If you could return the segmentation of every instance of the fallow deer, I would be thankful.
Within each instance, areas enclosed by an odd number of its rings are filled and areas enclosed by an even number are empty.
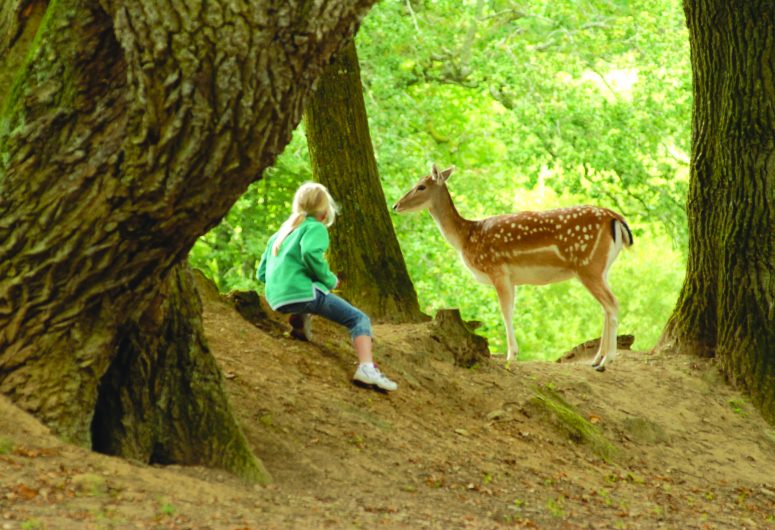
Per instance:
[[[460,254],[464,263],[478,281],[493,285],[497,293],[506,330],[508,346],[507,361],[514,359],[519,351],[513,328],[513,316],[516,285],[527,284],[544,285],[576,277],[604,308],[603,330],[599,349],[591,365],[598,371],[604,371],[606,362],[611,362],[616,355],[616,338],[618,303],[607,282],[607,272],[622,248],[633,244],[632,234],[622,215],[608,209],[591,206],[576,206],[545,211],[528,211],[476,220],[465,220],[456,210],[447,187],[447,181],[454,168],[439,171],[434,164],[430,175],[424,177],[394,205],[393,210],[398,213],[428,210],[445,238]]]

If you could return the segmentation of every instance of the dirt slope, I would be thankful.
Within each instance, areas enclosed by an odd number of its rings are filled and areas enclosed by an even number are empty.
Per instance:
[[[775,429],[763,422],[745,399],[722,383],[711,361],[627,352],[602,375],[584,364],[516,363],[509,367],[495,359],[468,369],[453,366],[451,354],[432,336],[431,325],[376,326],[378,363],[401,387],[389,396],[350,385],[355,360],[344,331],[315,319],[316,341],[307,344],[289,339],[279,323],[258,328],[244,321],[228,303],[210,291],[204,292],[205,322],[212,348],[223,369],[233,406],[249,439],[276,480],[268,487],[247,485],[220,471],[198,468],[146,466],[92,453],[58,442],[39,423],[0,397],[0,529],[172,528],[257,529],[344,528],[775,528]]]

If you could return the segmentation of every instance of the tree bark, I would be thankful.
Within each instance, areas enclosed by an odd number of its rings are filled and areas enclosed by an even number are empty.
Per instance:
[[[26,57],[5,100],[0,118],[0,390],[68,440],[90,447],[93,433],[99,433],[99,447],[145,455],[152,444],[151,459],[225,466],[247,477],[264,476],[235,424],[222,436],[192,422],[210,419],[217,425],[233,424],[214,362],[205,345],[183,263],[194,241],[218,222],[252,180],[257,180],[291,138],[313,80],[343,40],[349,38],[374,0],[329,1],[289,0],[220,3],[142,0],[50,0],[28,53],[19,53],[26,40],[16,37],[3,39],[10,55]],[[42,2],[13,0],[0,11],[0,36],[19,34],[28,7]],[[147,424],[157,426],[172,416],[181,423],[146,438],[140,425],[126,430],[129,417],[142,411],[150,415]],[[98,402],[102,411],[114,412],[119,402],[125,416],[112,427],[93,422]],[[158,404],[147,398],[167,393],[189,393]],[[114,363],[128,368],[131,377],[118,383]],[[221,458],[218,451],[230,451],[238,456]],[[155,393],[140,387],[156,383]]]
[[[221,373],[206,343],[202,326],[202,307],[190,269],[185,263],[176,266],[155,294],[151,303],[142,313],[123,324],[114,360],[101,380],[91,429],[93,449],[101,452],[156,464],[184,463],[208,465],[238,471],[241,476],[256,481],[266,481],[269,475],[264,467],[253,455],[241,431],[232,416],[224,389]]]
[[[414,322],[429,319],[420,312],[417,296],[407,270],[388,211],[377,168],[368,126],[355,43],[351,40],[335,57],[323,72],[305,109],[304,120],[314,177],[328,188],[341,207],[339,218],[331,231],[330,263],[340,277],[342,295],[375,319],[394,322]]]
[[[12,85],[14,76],[22,64],[30,47],[46,8],[46,2],[42,0],[4,0],[0,5],[0,105],[6,98]]]
[[[775,229],[775,56],[775,6],[768,1],[728,2],[721,0],[685,0],[684,4],[691,44],[694,96],[691,179],[687,208],[690,232],[687,274],[677,305],[666,327],[660,346],[703,356],[715,355],[729,380],[749,393],[766,418],[775,422]]]

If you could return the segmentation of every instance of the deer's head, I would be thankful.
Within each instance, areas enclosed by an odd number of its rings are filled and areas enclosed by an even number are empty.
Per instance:
[[[453,171],[455,167],[450,167],[441,171],[433,164],[430,175],[423,176],[413,188],[402,197],[393,207],[393,211],[397,213],[420,211],[431,207],[446,189],[446,182]]]

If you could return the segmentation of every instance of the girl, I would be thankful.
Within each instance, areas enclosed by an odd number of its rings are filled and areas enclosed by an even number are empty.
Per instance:
[[[324,185],[310,182],[302,185],[295,194],[292,213],[275,234],[270,238],[257,272],[258,280],[265,284],[265,297],[272,309],[282,313],[289,314],[294,337],[309,340],[309,314],[315,314],[348,327],[360,363],[352,380],[388,391],[396,390],[398,385],[382,374],[373,362],[371,322],[366,315],[330,291],[338,285],[338,279],[331,271],[324,255],[329,245],[328,227],[334,223],[337,207]]]

